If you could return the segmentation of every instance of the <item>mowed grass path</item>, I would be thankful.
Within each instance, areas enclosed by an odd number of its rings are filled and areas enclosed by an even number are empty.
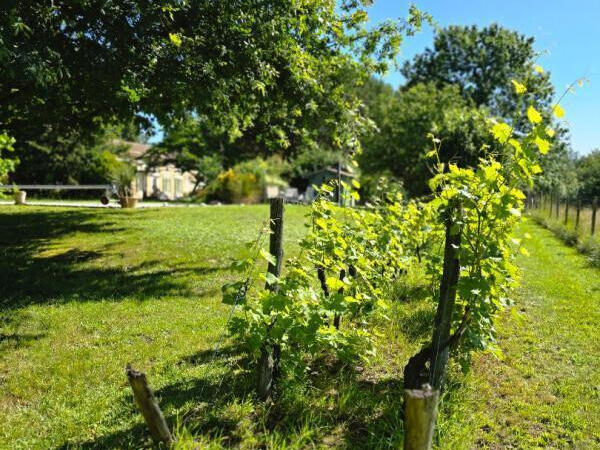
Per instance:
[[[140,437],[146,435],[128,397],[124,368],[127,362],[148,373],[153,386],[161,389],[163,405],[172,420],[179,411],[188,411],[197,398],[190,392],[191,380],[203,377],[207,366],[188,362],[207,357],[224,329],[228,308],[221,304],[220,286],[234,277],[227,269],[232,259],[240,256],[246,242],[255,239],[268,216],[268,206],[244,207],[238,206],[179,208],[134,211],[22,207],[0,207],[0,444],[0,448],[53,448],[70,445],[96,447],[140,447]],[[293,245],[304,231],[304,208],[287,207],[285,236],[288,256],[297,248]]]
[[[548,231],[527,220],[519,229],[519,238],[528,232],[532,238],[523,242],[531,256],[519,256],[523,279],[515,300],[515,310],[520,315],[508,314],[498,328],[500,346],[504,353],[504,360],[499,360],[488,354],[477,355],[471,372],[451,397],[462,397],[464,403],[450,406],[442,424],[445,432],[440,442],[444,448],[489,448],[496,449],[529,448],[563,448],[589,449],[600,448],[600,270],[590,266],[584,257],[574,249],[565,246]]]
[[[127,361],[148,373],[171,425],[184,418],[204,441],[245,447],[280,447],[397,448],[402,439],[400,412],[401,372],[406,360],[428,337],[434,306],[426,301],[404,302],[393,311],[394,322],[382,340],[379,357],[355,378],[354,371],[330,374],[280,411],[262,411],[252,399],[252,388],[238,354],[225,343],[222,354],[215,359],[212,351],[223,329],[229,309],[220,303],[220,285],[234,277],[226,268],[243,250],[243,243],[255,238],[268,213],[267,206],[164,209],[136,211],[17,207],[0,207],[0,448],[139,448],[148,444],[148,435],[132,402],[123,369]],[[584,257],[559,243],[549,233],[528,222],[519,231],[533,236],[526,245],[532,256],[518,258],[523,271],[523,284],[516,294],[516,309],[521,315],[506,314],[499,327],[499,343],[505,354],[503,361],[485,353],[475,356],[472,369],[465,377],[453,371],[439,420],[438,448],[600,448],[600,271],[588,267]],[[299,251],[295,243],[304,232],[304,207],[287,207],[285,228],[287,256]]]

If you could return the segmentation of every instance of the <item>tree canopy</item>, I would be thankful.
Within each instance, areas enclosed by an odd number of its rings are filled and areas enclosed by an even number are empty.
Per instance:
[[[585,201],[590,202],[595,198],[600,199],[600,149],[596,149],[589,154],[580,158],[576,165],[580,188],[579,196]]]
[[[433,49],[429,48],[404,65],[402,72],[407,80],[407,87],[415,84],[433,82],[438,86],[453,85],[458,86],[462,95],[473,101],[475,105],[488,107],[492,115],[512,119],[519,103],[523,106],[535,100],[539,110],[549,106],[555,92],[548,74],[536,65],[538,54],[534,48],[534,39],[496,24],[481,28],[474,26],[451,26],[439,30],[434,38]],[[515,92],[511,81],[518,80],[527,85],[527,91],[521,95]]]
[[[441,162],[455,162],[459,167],[476,166],[483,146],[493,145],[485,124],[485,117],[497,117],[523,133],[529,132],[534,125],[527,117],[527,106],[535,103],[545,121],[553,120],[552,99],[554,92],[548,73],[536,64],[537,55],[533,46],[535,40],[495,24],[482,28],[471,26],[452,26],[438,30],[435,36],[434,45],[404,64],[402,72],[407,82],[395,92],[376,83],[365,84],[361,96],[367,105],[368,113],[380,131],[363,138],[364,153],[360,158],[362,169],[369,173],[386,173],[401,179],[406,190],[413,195],[422,195],[430,192],[427,183],[431,173],[425,155],[431,148],[431,141],[426,134],[431,133],[441,140]],[[565,129],[554,123],[555,131],[551,153],[563,154],[568,151],[568,137]]]
[[[394,102],[387,110],[385,118],[378,123],[379,131],[368,138],[364,145],[365,149],[359,158],[360,166],[367,172],[387,173],[403,181],[404,188],[413,195],[423,195],[429,192],[428,181],[431,177],[430,159],[426,158],[426,152],[432,148],[431,138],[427,136],[431,133],[441,140],[440,155],[442,161],[455,163],[461,166],[476,165],[482,145],[492,143],[486,123],[485,114],[462,97],[457,86],[448,85],[440,89],[432,83],[415,85],[392,95]]]
[[[5,69],[0,75],[4,109],[0,113],[0,127],[17,140],[17,150],[34,152],[35,148],[27,145],[43,137],[50,143],[62,135],[95,133],[100,123],[127,122],[135,115],[140,125],[148,126],[149,114],[165,125],[188,114],[206,115],[230,142],[248,134],[257,145],[281,149],[313,144],[324,139],[338,148],[355,149],[358,144],[357,136],[368,124],[360,113],[358,100],[343,87],[386,69],[388,61],[397,55],[403,36],[420,27],[423,16],[413,7],[407,20],[389,21],[367,28],[367,1],[343,0],[292,1],[240,0],[217,2],[210,0],[149,2],[141,0],[96,0],[40,2],[11,0],[0,19],[0,62]]]

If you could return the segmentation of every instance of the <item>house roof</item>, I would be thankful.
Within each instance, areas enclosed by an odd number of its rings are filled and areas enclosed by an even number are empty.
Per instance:
[[[136,142],[126,141],[118,141],[118,143],[127,146],[127,153],[130,158],[134,159],[138,159],[145,155],[146,152],[150,149],[151,145]]]

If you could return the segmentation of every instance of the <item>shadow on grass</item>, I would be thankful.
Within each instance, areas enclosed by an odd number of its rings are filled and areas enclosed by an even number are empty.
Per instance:
[[[169,265],[168,261],[146,261],[135,266],[117,265],[104,265],[103,257],[115,255],[114,244],[109,243],[94,251],[72,248],[62,253],[47,256],[42,253],[50,248],[53,242],[62,237],[78,233],[86,235],[107,234],[107,241],[115,240],[114,235],[125,230],[109,215],[99,217],[96,211],[76,210],[60,211],[34,211],[0,215],[0,284],[2,288],[0,295],[0,304],[5,311],[33,304],[76,300],[81,301],[112,300],[118,301],[123,298],[133,298],[141,300],[172,295],[203,295],[208,293],[193,288],[191,281],[195,277],[226,270],[226,267],[216,267],[200,265]]]
[[[183,380],[163,387],[154,391],[171,429],[175,427],[178,420],[193,429],[194,433],[210,436],[226,436],[223,443],[233,447],[241,441],[233,433],[239,425],[239,418],[223,413],[229,406],[249,397],[253,399],[254,378],[249,370],[251,363],[244,352],[239,347],[229,346],[216,353],[212,350],[207,350],[190,355],[180,360],[177,366],[206,366],[207,372],[201,377]],[[61,448],[103,449],[116,448],[147,448],[152,447],[147,428],[144,424],[137,424],[129,428],[102,436],[90,441],[65,444]],[[126,409],[133,415],[140,415],[135,405],[133,397],[128,387],[124,387],[124,394],[120,404],[129,405]],[[183,416],[176,417],[172,411],[181,411],[182,407],[185,412]]]
[[[231,345],[216,354],[211,350],[189,355],[178,362],[182,369],[205,368],[202,376],[182,380],[159,388],[155,392],[171,429],[182,423],[196,436],[202,438],[202,442],[214,442],[225,448],[236,448],[247,443],[248,436],[257,448],[268,448],[274,436],[280,444],[295,447],[311,447],[320,446],[350,449],[377,448],[400,448],[403,440],[403,379],[395,376],[383,379],[374,379],[353,367],[336,362],[318,361],[308,379],[301,383],[281,382],[284,386],[274,405],[266,405],[258,401],[254,394],[256,382],[255,365],[240,348]],[[146,426],[139,423],[129,428],[101,436],[91,441],[72,443],[61,448],[143,448],[152,447]],[[119,408],[120,414],[139,415],[129,389],[124,386]],[[449,383],[449,390],[458,387],[458,383]],[[454,401],[453,396],[446,396],[446,403]],[[302,435],[307,428],[309,439]],[[173,411],[179,411],[178,418]]]

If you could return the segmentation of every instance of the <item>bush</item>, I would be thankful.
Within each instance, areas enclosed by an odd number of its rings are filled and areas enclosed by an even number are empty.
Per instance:
[[[263,193],[267,185],[275,185],[284,186],[287,184],[281,180],[280,175],[286,166],[280,157],[275,156],[268,159],[257,158],[239,163],[225,171],[220,173],[205,189],[199,192],[198,198],[202,201],[208,201],[215,200],[227,203],[259,203],[262,199]]]
[[[262,192],[260,184],[255,175],[248,173],[243,173],[231,168],[226,171],[219,174],[214,182],[210,183],[204,193],[207,200],[216,200],[228,203],[256,203],[260,201]]]

